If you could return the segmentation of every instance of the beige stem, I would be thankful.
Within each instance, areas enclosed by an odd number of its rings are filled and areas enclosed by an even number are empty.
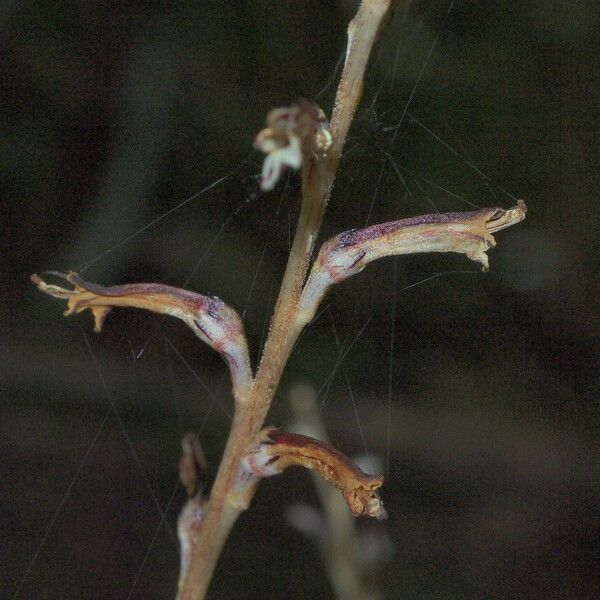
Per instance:
[[[333,145],[324,161],[308,161],[303,170],[303,193],[301,213],[273,317],[271,330],[264,348],[263,356],[247,402],[237,407],[226,447],[212,491],[201,531],[196,540],[188,571],[180,580],[178,600],[199,600],[204,597],[221,550],[238,515],[249,505],[255,487],[248,488],[243,497],[234,488],[239,471],[241,458],[254,441],[263,424],[287,360],[300,331],[295,325],[298,302],[315,242],[334,180],[341,153],[352,119],[361,97],[365,70],[370,53],[384,19],[395,0],[362,0],[357,13],[349,25],[346,61],[337,92],[331,123]]]

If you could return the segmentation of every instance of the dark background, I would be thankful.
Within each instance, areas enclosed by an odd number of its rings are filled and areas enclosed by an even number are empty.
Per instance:
[[[111,313],[102,336],[93,335],[88,314],[64,320],[62,303],[38,294],[28,276],[46,269],[83,269],[86,278],[101,283],[159,281],[217,295],[243,312],[255,362],[298,213],[298,176],[292,173],[270,194],[256,193],[261,157],[250,148],[268,110],[306,96],[331,112],[334,78],[354,2],[3,2],[0,6],[1,231],[0,376],[1,385],[0,596],[27,598],[169,598],[177,588],[178,552],[172,531],[185,494],[176,489],[163,526],[154,534],[175,487],[181,433],[198,429],[215,475],[229,420],[203,385],[231,410],[223,362],[179,323],[131,310]],[[600,598],[599,565],[598,367],[597,170],[598,133],[597,2],[456,2],[448,15],[448,3],[427,0],[399,6],[371,61],[364,99],[349,138],[322,237],[354,226],[429,212],[515,204],[512,196],[525,198],[530,209],[526,222],[498,235],[486,275],[457,254],[382,260],[335,290],[327,300],[329,308],[306,332],[289,363],[269,420],[281,424],[290,419],[289,390],[300,380],[315,386],[325,425],[337,448],[351,455],[368,450],[379,455],[390,472],[382,494],[391,518],[384,524],[357,523],[391,548],[391,556],[366,570],[387,599],[517,598],[582,599]],[[285,520],[285,508],[298,501],[318,506],[309,476],[299,470],[264,482],[250,510],[241,517],[223,553],[209,594],[211,598],[326,598],[332,595],[316,546]],[[134,237],[137,231],[226,174],[230,177]],[[347,348],[351,348],[333,377],[327,378]]]

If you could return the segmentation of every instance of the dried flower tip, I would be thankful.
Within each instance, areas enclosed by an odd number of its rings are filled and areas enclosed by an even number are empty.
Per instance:
[[[273,109],[268,113],[266,121],[267,127],[259,132],[254,143],[255,148],[260,150],[267,155],[263,164],[260,187],[264,192],[272,189],[280,178],[285,166],[298,170],[302,165],[303,158],[310,157],[319,159],[324,157],[332,142],[332,138],[327,120],[323,112],[316,104],[301,98],[296,104],[286,108]]]
[[[343,454],[328,444],[308,436],[284,432],[276,428],[267,428],[261,432],[260,442],[243,458],[243,468],[257,477],[268,477],[279,473],[289,466],[297,465],[318,471],[323,478],[340,490],[353,515],[357,516],[361,515],[375,517],[381,519],[387,517],[377,490],[383,483],[383,476],[371,476],[364,473]]]
[[[179,473],[180,479],[187,492],[189,497],[194,497],[200,490],[200,484],[207,470],[207,462],[198,436],[194,433],[187,433],[182,440],[182,455],[179,464]]]
[[[107,314],[114,307],[134,307],[176,317],[184,321],[196,334],[199,338],[221,354],[228,365],[231,373],[233,390],[238,399],[244,398],[252,379],[246,338],[242,322],[237,312],[228,306],[219,298],[200,295],[189,291],[161,284],[147,283],[130,284],[106,287],[84,281],[74,272],[66,274],[50,271],[46,273],[63,279],[73,285],[73,290],[45,283],[38,275],[32,275],[31,279],[41,291],[51,296],[67,300],[68,306],[65,316],[80,312],[89,308],[93,314],[95,321],[94,331],[100,332]]]
[[[480,263],[484,271],[488,269],[487,250],[496,245],[493,233],[520,222],[525,218],[526,204],[520,199],[516,207],[506,210],[497,207],[467,212],[429,214],[375,225],[359,230],[351,230],[338,235],[324,243],[313,266],[300,300],[299,321],[303,325],[313,318],[320,303],[330,286],[360,272],[372,261],[386,256],[430,252],[453,252],[465,254],[470,259]]]

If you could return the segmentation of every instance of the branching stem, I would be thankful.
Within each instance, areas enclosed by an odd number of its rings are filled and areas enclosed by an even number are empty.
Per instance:
[[[300,216],[272,321],[271,328],[257,373],[246,397],[236,403],[236,410],[225,451],[213,486],[201,529],[196,540],[188,569],[180,581],[178,600],[198,600],[204,597],[223,546],[239,514],[248,506],[255,489],[254,484],[241,490],[235,487],[242,457],[255,440],[263,424],[286,363],[300,332],[297,316],[298,303],[315,243],[334,181],[342,149],[354,114],[362,94],[364,75],[369,56],[383,22],[395,0],[363,0],[348,29],[348,41],[345,65],[338,88],[331,120],[332,146],[325,159],[306,160],[303,169],[303,196]]]

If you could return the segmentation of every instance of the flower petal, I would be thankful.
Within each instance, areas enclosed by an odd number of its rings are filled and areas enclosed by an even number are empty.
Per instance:
[[[313,318],[322,299],[332,285],[360,272],[372,261],[385,256],[430,252],[453,252],[465,254],[470,259],[480,263],[484,270],[488,269],[487,250],[496,244],[493,233],[517,223],[525,219],[526,207],[521,199],[513,209],[489,208],[476,211],[430,214],[374,225],[363,229],[347,231],[338,235],[324,243],[315,261],[301,297],[299,311],[299,322],[304,325]]]
[[[303,158],[320,159],[324,158],[332,143],[332,138],[327,119],[321,109],[315,103],[301,99],[290,107],[273,109],[268,113],[266,121],[267,127],[260,131],[255,138],[254,147],[266,154],[263,165],[260,188],[264,191],[272,190],[281,176],[284,165],[296,170],[302,167]]]
[[[134,307],[176,317],[182,320],[195,332],[197,336],[222,355],[230,369],[235,398],[243,398],[252,380],[247,344],[242,322],[237,312],[216,297],[211,297],[166,285],[151,283],[139,283],[105,287],[84,281],[74,271],[67,274],[51,271],[46,273],[61,278],[72,284],[73,290],[46,283],[40,276],[34,274],[30,277],[40,290],[48,295],[69,301],[65,316],[88,309],[93,313],[95,321],[94,331],[100,332],[107,314],[114,307]]]

